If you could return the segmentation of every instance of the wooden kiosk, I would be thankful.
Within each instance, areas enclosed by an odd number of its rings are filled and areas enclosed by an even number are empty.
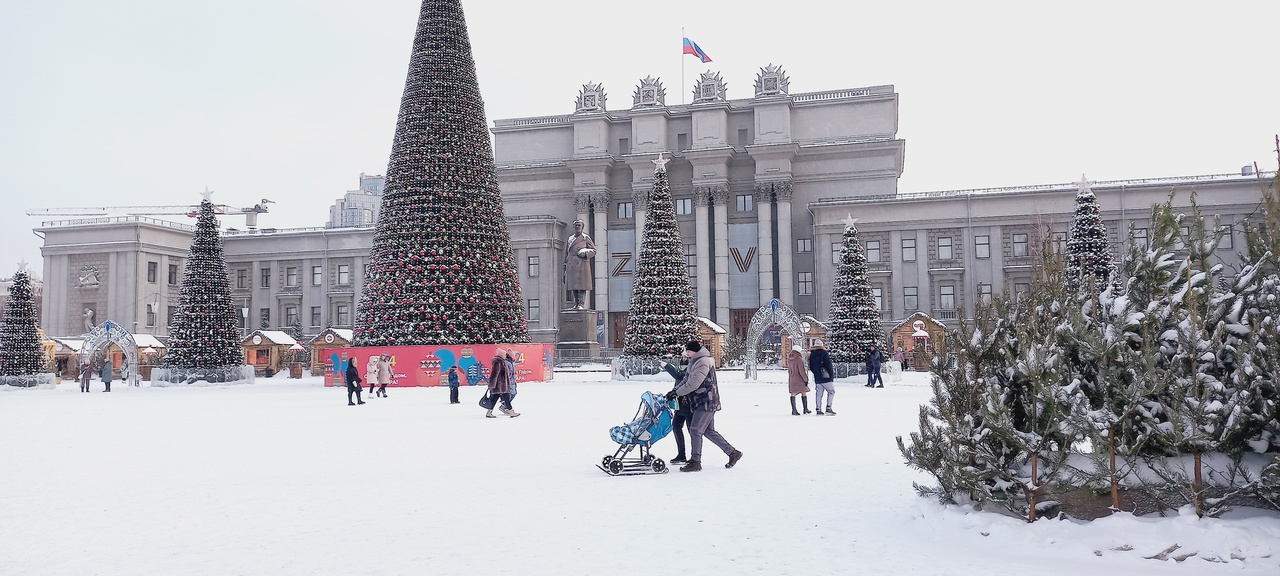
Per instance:
[[[932,358],[945,354],[946,342],[946,326],[932,317],[922,312],[916,312],[895,326],[890,333],[891,350],[885,354],[889,360],[899,347],[904,351],[904,369],[909,368],[918,371],[929,371]]]
[[[289,357],[291,347],[297,344],[296,340],[286,333],[281,331],[257,330],[248,335],[241,343],[245,356],[245,363],[254,366],[255,375],[269,377],[281,371]]]
[[[705,317],[697,317],[699,332],[699,337],[701,341],[709,350],[710,354],[715,360],[717,368],[721,365],[721,360],[727,331],[716,323]]]
[[[325,375],[333,366],[332,356],[341,349],[351,347],[353,343],[353,329],[327,328],[308,342],[311,352],[309,371],[312,376]]]

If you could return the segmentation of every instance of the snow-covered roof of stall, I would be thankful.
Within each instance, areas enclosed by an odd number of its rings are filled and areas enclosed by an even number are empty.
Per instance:
[[[915,312],[899,323],[890,331],[895,330],[910,323],[916,319],[922,318],[927,319],[945,330],[947,328],[946,324],[923,312]]]
[[[728,332],[726,330],[714,322],[707,318],[703,317],[697,317],[698,320],[705,325],[714,332],[718,334],[725,334]]]
[[[298,342],[288,334],[282,331],[259,330],[254,333],[260,335],[274,344],[292,346]]]
[[[148,334],[131,334],[136,344],[140,348],[149,347],[162,349],[167,347],[157,339],[154,335]]]
[[[325,333],[331,333],[340,338],[348,342],[353,342],[354,335],[352,329],[331,328],[326,329],[309,340],[309,343],[313,343],[317,340],[322,338]]]
[[[83,345],[83,339],[59,338],[51,338],[50,340],[61,344],[72,352],[79,352],[79,351]]]

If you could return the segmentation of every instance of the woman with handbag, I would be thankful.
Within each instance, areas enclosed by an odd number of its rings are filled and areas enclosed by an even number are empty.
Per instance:
[[[797,394],[801,395],[804,415],[810,413],[807,397],[809,391],[808,376],[801,346],[794,345],[788,355],[787,364],[789,376],[788,380],[792,415],[800,415],[796,408],[795,398]]]
[[[815,403],[814,407],[816,415],[823,415],[822,406],[824,391],[827,395],[826,402],[826,415],[836,415],[832,408],[832,403],[835,392],[833,383],[834,377],[834,368],[829,354],[825,349],[821,340],[815,340],[810,348],[809,366],[814,375],[815,389]]]
[[[510,408],[510,382],[505,349],[496,348],[493,359],[491,363],[486,397],[481,401],[488,403],[485,418],[497,418],[493,413],[493,407],[499,408],[501,412],[509,417],[516,417],[521,415]]]

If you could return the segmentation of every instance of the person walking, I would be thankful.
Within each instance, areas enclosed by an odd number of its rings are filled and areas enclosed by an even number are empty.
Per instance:
[[[460,380],[458,372],[458,368],[456,365],[450,367],[447,374],[448,380],[448,385],[450,389],[450,404],[459,404],[459,394]]]
[[[872,344],[866,358],[866,366],[868,373],[867,387],[876,387],[883,388],[883,381],[880,372],[881,364],[883,360],[883,356],[876,345]],[[878,381],[879,385],[875,385]]]
[[[508,366],[506,360],[506,351],[498,347],[491,362],[488,385],[488,394],[495,399],[495,407],[499,408],[502,413],[513,418],[521,415],[510,408],[510,378],[508,374]],[[496,418],[491,407],[485,414],[486,418]]]
[[[100,376],[105,386],[104,392],[111,392],[111,384],[113,376],[113,367],[110,358],[107,358],[104,363],[100,373]]]
[[[392,369],[390,363],[390,354],[383,354],[378,358],[377,367],[377,379],[378,385],[377,396],[387,398],[386,387],[390,382]]]
[[[672,425],[673,434],[677,447],[677,456],[668,461],[673,464],[687,463],[686,451],[685,432],[689,430],[689,424],[692,418],[693,411],[690,396],[681,396],[676,399],[676,406],[673,412]],[[678,384],[685,376],[686,371],[664,361],[666,371],[674,377]]]
[[[517,373],[515,367],[515,359],[510,350],[507,350],[504,358],[508,368],[509,388],[509,395],[508,407],[513,409],[513,403],[517,393]]]
[[[808,374],[805,364],[802,349],[799,345],[794,345],[788,355],[787,364],[789,375],[788,380],[792,415],[800,415],[796,408],[795,398],[797,394],[801,395],[804,414],[809,414],[810,410],[808,406],[807,395],[809,391],[808,380]]]
[[[346,361],[346,368],[344,372],[344,377],[347,388],[348,402],[349,406],[366,403],[361,398],[362,387],[361,385],[362,381],[355,363],[354,359]],[[356,402],[352,402],[352,396],[354,392]]]
[[[810,350],[809,361],[809,367],[814,376],[815,390],[815,398],[814,411],[816,415],[824,415],[822,407],[824,392],[826,393],[826,405],[825,414],[830,415],[835,415],[832,406],[835,391],[833,382],[834,378],[834,368],[829,354],[825,349],[821,340],[815,340]]]
[[[83,362],[80,368],[79,379],[81,392],[86,393],[90,391],[89,388],[92,371],[89,362]]]
[[[370,394],[371,398],[374,397],[375,389],[378,379],[378,370],[379,356],[370,356],[365,368],[365,379],[370,385],[368,393]]]
[[[685,355],[688,360],[688,366],[683,378],[673,390],[667,393],[666,398],[670,400],[683,396],[690,396],[693,412],[690,424],[690,458],[686,464],[679,469],[683,472],[695,472],[701,470],[702,449],[704,437],[710,440],[728,456],[728,462],[724,467],[731,468],[742,458],[743,453],[735,448],[715,429],[714,422],[715,413],[721,409],[714,360],[698,340],[690,340],[685,347]]]

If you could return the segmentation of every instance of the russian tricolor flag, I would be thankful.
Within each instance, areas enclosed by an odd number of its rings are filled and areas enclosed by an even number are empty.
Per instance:
[[[701,60],[702,63],[711,62],[711,58],[694,42],[685,36],[683,39],[683,54],[693,55]]]

